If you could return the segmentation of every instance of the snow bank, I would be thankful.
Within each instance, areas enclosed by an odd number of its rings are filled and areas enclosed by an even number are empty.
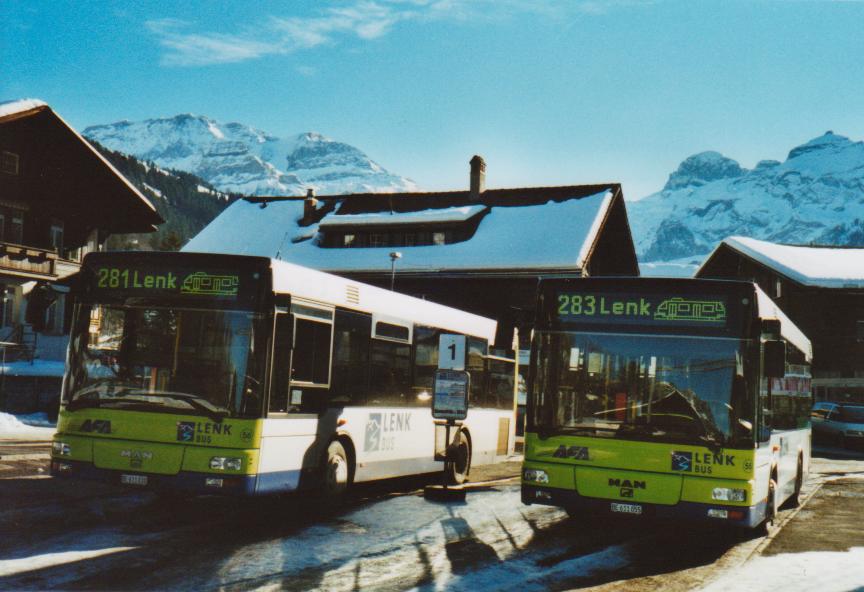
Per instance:
[[[744,590],[783,590],[783,592],[809,592],[817,588],[821,592],[844,592],[850,590],[860,590],[864,582],[864,547],[855,547],[845,552],[812,552],[758,557],[702,589],[702,592],[736,592]]]
[[[0,437],[6,436],[19,435],[31,436],[40,435],[51,435],[55,431],[55,427],[36,427],[22,422],[21,419],[8,413],[0,412]]]

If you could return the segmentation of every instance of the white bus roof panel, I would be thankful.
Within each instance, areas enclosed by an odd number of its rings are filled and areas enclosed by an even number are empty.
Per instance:
[[[370,313],[377,313],[414,322],[487,339],[491,343],[495,338],[496,324],[494,320],[428,301],[405,295],[283,261],[272,259],[271,264],[274,292],[287,293],[300,298],[338,305]]]

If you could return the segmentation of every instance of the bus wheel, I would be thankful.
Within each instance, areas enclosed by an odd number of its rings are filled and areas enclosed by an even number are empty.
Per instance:
[[[345,449],[339,441],[333,441],[328,445],[324,470],[322,487],[323,493],[326,497],[333,498],[337,497],[343,494],[349,485],[349,480],[350,468]]]
[[[465,436],[460,432],[452,447],[452,460],[445,462],[445,470],[448,483],[453,484],[460,484],[464,483],[468,475],[470,468],[470,446]]]

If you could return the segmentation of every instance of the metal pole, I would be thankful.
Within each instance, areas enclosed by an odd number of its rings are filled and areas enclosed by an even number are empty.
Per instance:
[[[394,292],[395,278],[395,263],[397,259],[401,258],[402,254],[399,252],[394,251],[389,254],[391,261],[391,283],[390,290]]]

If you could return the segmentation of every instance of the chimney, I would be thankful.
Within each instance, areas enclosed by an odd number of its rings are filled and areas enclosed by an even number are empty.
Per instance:
[[[480,197],[485,190],[485,179],[486,165],[484,159],[478,155],[474,155],[470,161],[471,168],[470,171],[470,197],[471,201],[478,201]]]
[[[304,207],[303,220],[310,220],[315,213],[318,205],[318,201],[315,197],[315,192],[314,188],[307,188],[307,195],[304,201]]]

